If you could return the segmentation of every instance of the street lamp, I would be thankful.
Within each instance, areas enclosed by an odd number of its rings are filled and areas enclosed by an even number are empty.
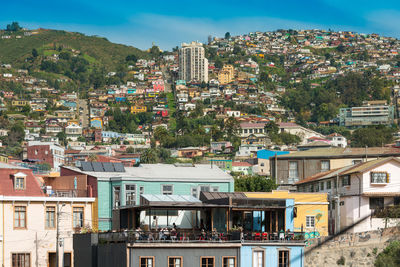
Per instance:
[[[59,234],[59,219],[61,212],[62,207],[66,206],[65,205],[63,202],[61,207],[59,207],[59,202],[57,202],[57,212],[56,217],[57,215],[56,222],[56,257],[56,267],[59,267],[59,244],[61,247],[61,243],[59,242],[62,242],[62,246],[65,246],[63,245],[63,241],[64,240],[60,241]]]

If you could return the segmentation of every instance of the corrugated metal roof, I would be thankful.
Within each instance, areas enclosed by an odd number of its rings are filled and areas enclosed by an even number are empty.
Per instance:
[[[295,158],[306,158],[308,157],[313,158],[317,157],[321,158],[338,157],[345,157],[354,156],[365,157],[366,153],[369,156],[375,155],[378,156],[388,156],[393,155],[400,156],[400,149],[389,147],[382,147],[360,148],[353,148],[347,147],[345,148],[332,147],[328,148],[317,148],[304,151],[295,152],[287,155],[282,155],[278,156],[278,159]]]
[[[200,203],[202,202],[198,199],[192,196],[188,195],[169,195],[149,194],[142,194],[141,197],[142,197],[148,201],[151,202],[173,202],[180,203],[184,202],[193,203]]]

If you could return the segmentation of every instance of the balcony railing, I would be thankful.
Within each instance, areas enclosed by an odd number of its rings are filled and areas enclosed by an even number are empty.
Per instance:
[[[305,239],[305,232],[290,232],[270,233],[250,232],[246,233],[238,232],[221,233],[215,232],[206,232],[189,230],[173,232],[169,230],[164,232],[148,231],[124,230],[126,231],[114,232],[109,232],[97,233],[98,237],[99,243],[105,243],[109,242],[118,243],[172,243],[176,242],[203,243],[227,243],[274,243],[304,243]]]

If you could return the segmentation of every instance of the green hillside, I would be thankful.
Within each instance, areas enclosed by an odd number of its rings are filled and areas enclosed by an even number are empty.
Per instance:
[[[26,36],[23,31],[10,33],[4,31],[0,31],[0,36],[9,35],[11,39],[0,39],[0,63],[10,63],[14,65],[24,64],[26,58],[32,57],[32,49],[36,49],[39,53],[39,55],[48,56],[53,54],[57,54],[60,47],[64,50],[79,50],[80,54],[90,63],[100,63],[99,65],[109,70],[116,68],[128,55],[134,55],[138,58],[148,58],[148,53],[133,47],[119,44],[112,43],[105,38],[94,36],[87,36],[83,34],[56,30],[37,29],[39,30],[26,31],[32,36]]]

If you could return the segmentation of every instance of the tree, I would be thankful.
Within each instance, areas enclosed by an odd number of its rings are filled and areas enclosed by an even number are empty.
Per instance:
[[[130,61],[135,62],[137,62],[137,57],[135,55],[131,54],[132,55],[128,55],[125,60],[128,62]]]
[[[64,131],[57,133],[56,137],[58,138],[61,143],[61,144],[65,146],[67,144],[66,135]]]
[[[393,139],[393,135],[392,135],[395,131],[395,129],[389,127],[383,126],[370,126],[372,127],[360,128],[354,131],[351,137],[351,147],[366,147],[364,146],[372,147],[380,147],[386,144],[391,143]]]
[[[375,261],[374,266],[377,267],[399,267],[400,265],[400,241],[393,241],[380,253],[378,255]]]
[[[127,147],[126,151],[125,152],[129,154],[132,154],[136,152],[134,147]]]
[[[24,126],[19,123],[15,123],[10,129],[10,131],[8,137],[8,145],[18,144],[22,142],[24,140],[25,136]]]
[[[38,52],[34,47],[32,50],[32,54],[33,58],[36,58],[38,56]]]
[[[98,160],[98,156],[95,154],[90,154],[88,157],[88,161],[92,162],[96,162]]]
[[[271,191],[276,189],[277,187],[274,181],[270,178],[265,177],[256,175],[248,175],[246,176],[236,177],[235,180],[235,191],[240,192],[271,192]]]
[[[229,40],[231,37],[231,36],[230,32],[226,32],[225,35],[225,39]]]
[[[230,139],[235,136],[239,133],[240,127],[239,121],[232,117],[229,117],[224,123],[224,129],[227,136]]]
[[[151,148],[150,149],[146,149],[141,155],[140,160],[141,163],[157,163],[159,159],[157,153],[155,149]]]
[[[20,30],[22,29],[19,24],[18,22],[12,22],[12,23],[7,25],[6,27],[6,31],[11,31],[15,32]]]

